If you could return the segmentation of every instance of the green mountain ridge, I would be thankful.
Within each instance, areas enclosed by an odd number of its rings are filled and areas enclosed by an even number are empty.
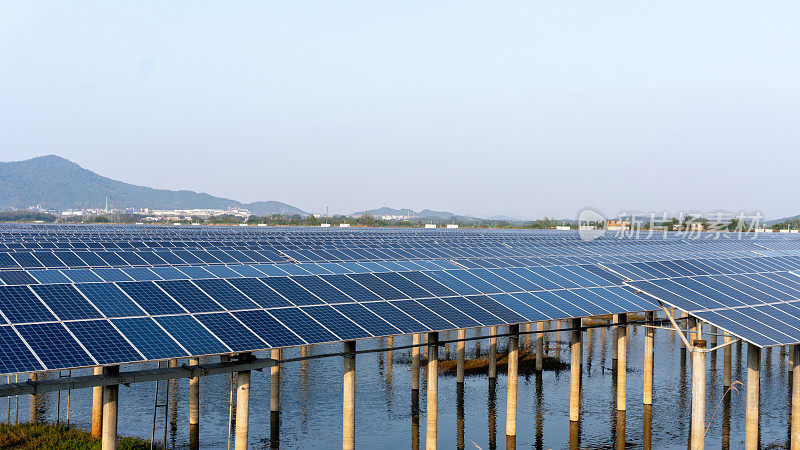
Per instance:
[[[107,197],[110,205],[114,209],[137,208],[166,209],[212,209],[245,208],[257,215],[282,214],[293,214],[308,215],[302,209],[277,201],[267,201],[248,203],[187,190],[177,190],[158,189],[126,183],[102,176],[84,168],[73,162],[55,155],[48,155],[21,161],[0,162],[0,208],[22,209],[38,205],[44,208],[59,210],[104,208]]]

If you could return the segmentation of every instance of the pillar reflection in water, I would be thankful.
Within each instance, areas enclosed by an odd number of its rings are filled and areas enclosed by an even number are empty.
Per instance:
[[[488,408],[489,448],[490,450],[494,450],[497,448],[496,441],[496,416],[497,412],[496,397],[496,378],[489,378],[488,395],[488,400],[487,404]]]
[[[580,450],[580,433],[581,421],[570,421],[570,450]]]
[[[586,332],[586,355],[585,370],[587,375],[591,375],[591,368],[593,357],[593,347],[595,328],[589,328]]]
[[[730,450],[730,441],[731,419],[731,393],[729,392],[725,394],[723,399],[722,410],[722,429],[721,446],[723,450]]]
[[[561,349],[560,340],[561,333],[560,331],[556,331],[555,334],[555,358],[558,359],[560,358],[560,353]],[[556,330],[559,330],[561,327],[561,322],[560,320],[556,320],[555,324]]]
[[[535,393],[536,401],[535,410],[536,432],[535,448],[538,450],[543,450],[543,413],[544,415],[543,406],[543,381],[542,372],[538,371],[535,374]]]
[[[300,401],[301,417],[300,424],[304,434],[307,430],[309,407],[308,409],[309,399],[309,360],[301,360],[299,369],[300,383]],[[308,346],[300,346],[300,356],[305,358],[308,354]]]
[[[461,383],[457,383],[457,448],[460,450],[464,450],[464,428],[465,422],[464,399],[464,385]]]
[[[177,445],[178,423],[178,408],[179,394],[178,390],[179,384],[177,379],[170,380],[170,387],[169,398],[168,400],[170,413],[169,418],[169,433],[173,449]]]
[[[615,441],[615,445],[616,449],[621,450],[625,449],[626,445],[626,434],[625,436],[626,428],[626,411],[622,410],[623,411],[616,411]]]
[[[392,385],[393,363],[393,350],[391,350],[394,346],[394,338],[390,336],[387,341],[387,348],[391,349],[387,351],[387,356],[387,379],[386,377],[387,385],[387,391],[390,395],[392,391]],[[389,398],[391,399],[391,394]]]
[[[481,354],[481,343],[480,339],[476,339],[475,342],[475,358],[479,358]],[[481,327],[479,327],[475,329],[475,336],[480,338],[481,334]]]
[[[651,450],[652,434],[652,405],[644,405],[643,408],[643,450]]]
[[[412,425],[411,429],[412,431],[412,450],[419,450],[419,440],[420,436],[419,421],[420,416],[419,407],[419,390],[412,390],[411,392],[412,394],[411,411]]]

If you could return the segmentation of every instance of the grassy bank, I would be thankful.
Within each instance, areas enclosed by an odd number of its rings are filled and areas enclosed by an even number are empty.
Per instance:
[[[89,433],[85,431],[60,425],[41,423],[21,423],[14,425],[0,425],[0,449],[63,449],[92,450],[101,448],[101,443],[99,439],[93,439]],[[149,441],[136,438],[119,437],[117,448],[121,450],[142,450],[151,448]]]

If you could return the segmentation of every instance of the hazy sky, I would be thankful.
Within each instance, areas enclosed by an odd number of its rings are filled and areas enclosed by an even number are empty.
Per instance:
[[[193,189],[244,201],[281,200],[312,212],[347,212],[379,206],[442,209],[461,214],[574,217],[578,209],[591,205],[611,215],[620,210],[760,210],[770,218],[800,213],[797,197],[800,160],[800,5],[797,1],[543,2],[320,1],[244,2],[68,2],[0,1],[0,160],[18,160],[53,152],[106,176],[152,187]]]

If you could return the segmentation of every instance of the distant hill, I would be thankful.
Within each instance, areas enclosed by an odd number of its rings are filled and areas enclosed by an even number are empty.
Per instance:
[[[783,223],[789,221],[796,220],[800,219],[800,215],[796,215],[794,216],[788,217],[767,221],[764,223],[768,226],[771,226],[775,224]]]
[[[418,212],[407,208],[397,209],[385,207],[375,209],[355,212],[351,216],[357,217],[364,214],[368,214],[374,217],[391,216],[403,216],[412,219],[449,219],[455,216],[454,213],[443,211],[436,211],[425,209]]]
[[[498,215],[496,216],[492,216],[487,218],[487,220],[496,221],[518,222],[520,222],[524,220],[518,218],[502,215]]]
[[[11,162],[0,162],[0,208],[11,208],[20,209],[38,205],[44,208],[57,210],[103,208],[107,197],[114,209],[135,208],[168,209],[223,209],[231,207],[245,208],[258,215],[279,214],[293,214],[308,215],[303,210],[290,205],[275,201],[244,203],[229,199],[191,191],[158,189],[126,183],[101,176],[59,156],[49,155],[26,160]]]

